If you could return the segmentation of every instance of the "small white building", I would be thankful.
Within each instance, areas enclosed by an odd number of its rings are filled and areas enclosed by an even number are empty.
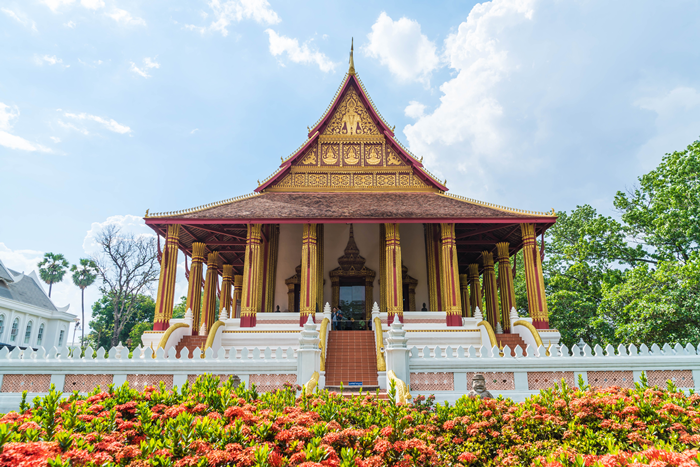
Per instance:
[[[0,344],[15,346],[51,349],[54,345],[58,349],[67,345],[70,322],[74,321],[75,315],[67,313],[69,305],[60,308],[55,306],[44,290],[37,275],[34,271],[27,275],[7,268],[0,259]]]

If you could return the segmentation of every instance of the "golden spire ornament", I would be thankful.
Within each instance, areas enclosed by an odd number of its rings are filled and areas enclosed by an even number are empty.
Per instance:
[[[353,75],[355,74],[354,61],[353,54],[354,42],[354,38],[352,38],[351,41],[351,48],[349,62],[349,69],[348,73]]]

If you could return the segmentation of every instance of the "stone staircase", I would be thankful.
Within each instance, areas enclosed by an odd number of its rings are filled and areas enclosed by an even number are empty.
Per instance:
[[[496,334],[496,339],[498,343],[498,347],[507,346],[511,349],[511,356],[515,356],[515,347],[520,346],[523,351],[523,355],[525,355],[526,344],[518,334],[504,334]]]
[[[363,391],[373,391],[378,387],[376,359],[375,336],[373,331],[339,331],[335,330],[329,332],[328,346],[326,356],[326,388],[337,392],[342,382],[344,389],[344,394],[351,394],[359,389],[348,384],[352,382],[361,382]]]
[[[194,349],[198,347],[202,349],[206,343],[207,336],[183,336],[176,346],[176,357],[180,359],[180,353],[183,348],[187,347],[189,354],[189,358],[192,358]]]

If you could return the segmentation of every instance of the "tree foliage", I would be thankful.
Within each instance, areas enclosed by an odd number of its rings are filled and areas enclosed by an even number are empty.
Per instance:
[[[118,335],[114,336],[114,300],[108,294],[103,296],[93,304],[91,326],[93,330],[87,337],[88,342],[96,349],[100,347],[107,349],[117,344],[121,342],[132,350],[140,344],[143,331],[152,329],[155,314],[155,301],[150,295],[139,295],[133,299],[134,307],[128,319],[121,327]],[[116,344],[111,344],[116,341]]]
[[[96,263],[92,259],[86,258],[81,258],[79,262],[80,266],[74,264],[71,268],[73,282],[81,291],[81,310],[82,314],[81,347],[84,345],[85,321],[84,298],[85,289],[94,283],[97,278],[98,269]]]
[[[700,291],[698,284],[700,277],[700,142],[695,142],[683,151],[667,154],[657,168],[639,178],[639,185],[626,193],[618,192],[613,203],[620,214],[621,221],[601,215],[589,205],[579,206],[569,213],[560,212],[558,222],[546,233],[547,255],[543,266],[547,291],[551,325],[562,332],[562,342],[570,346],[582,339],[587,342],[605,344],[632,343],[661,344],[668,342],[700,341]]]
[[[159,270],[156,252],[155,238],[122,233],[116,226],[110,225],[100,232],[96,239],[102,250],[101,254],[95,258],[102,283],[100,290],[112,303],[110,329],[105,328],[103,332],[111,335],[109,346],[116,346],[124,332],[129,333],[130,329],[127,325],[133,318],[139,307],[139,299],[149,290],[152,283],[158,279]]]
[[[48,252],[44,254],[43,259],[37,264],[41,279],[49,285],[49,289],[48,296],[51,297],[52,287],[53,283],[61,282],[67,271],[69,264],[63,254],[56,254]]]

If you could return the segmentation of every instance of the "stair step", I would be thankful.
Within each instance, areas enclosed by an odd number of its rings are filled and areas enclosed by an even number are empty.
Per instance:
[[[351,391],[354,387],[356,394],[359,390],[360,386],[347,386],[351,382],[363,382],[363,392],[369,388],[375,390],[378,386],[376,364],[376,357],[375,336],[373,331],[330,331],[326,357],[326,387],[337,392],[341,383],[344,387],[344,392]]]

